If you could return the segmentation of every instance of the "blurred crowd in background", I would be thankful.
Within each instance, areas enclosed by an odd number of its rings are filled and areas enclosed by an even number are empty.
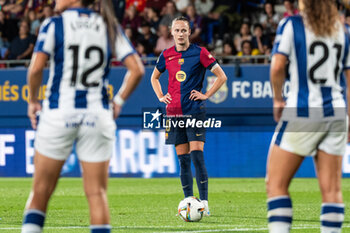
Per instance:
[[[205,47],[215,56],[223,57],[218,60],[223,64],[235,63],[235,60],[226,56],[265,55],[270,55],[278,23],[282,18],[298,14],[297,1],[290,0],[159,0],[113,0],[117,17],[124,30],[126,35],[130,40],[141,57],[157,57],[165,49],[175,45],[169,30],[173,18],[183,15],[189,19],[192,33],[190,37],[191,42]],[[30,59],[41,23],[47,18],[60,13],[54,11],[55,0],[0,0],[0,59],[7,60]],[[266,63],[268,59],[253,59],[240,59],[240,63]],[[343,15],[344,20],[348,20],[350,25],[350,16],[340,7],[340,11]],[[151,65],[156,62],[151,59],[145,59],[145,65]],[[91,6],[94,10],[99,10],[99,1]]]

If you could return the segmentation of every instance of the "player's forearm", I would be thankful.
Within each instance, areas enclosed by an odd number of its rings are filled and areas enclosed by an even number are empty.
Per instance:
[[[154,91],[157,96],[158,99],[162,98],[164,96],[161,85],[159,81],[160,76],[160,72],[155,68],[152,74],[151,79],[151,84]]]
[[[282,100],[283,98],[282,91],[284,80],[285,75],[283,71],[274,71],[274,73],[271,69],[271,83],[273,91],[273,98],[278,100]]]
[[[124,100],[128,99],[131,94],[136,88],[141,80],[143,73],[141,72],[136,72],[128,71],[125,75],[123,83],[117,94],[118,95]]]
[[[350,120],[350,92],[349,94],[350,90],[350,87],[348,87],[347,90],[347,114]]]
[[[162,98],[164,96],[161,85],[159,81],[159,79],[152,78],[151,80],[151,84],[154,91],[157,96],[158,99]]]
[[[144,74],[144,67],[139,57],[139,56],[134,54],[127,57],[124,62],[128,70],[128,71],[125,75],[122,86],[121,87],[116,95],[117,99],[121,99],[123,103],[126,100],[136,88],[141,80],[141,79]]]
[[[273,98],[276,100],[283,100],[282,89],[283,91],[283,86],[285,79],[285,68],[284,64],[280,63],[278,60],[273,58],[270,71],[270,80],[273,91]]]
[[[350,117],[350,70],[348,69],[343,73],[345,73],[347,84],[347,89],[346,93],[347,97],[347,108],[349,119]]]
[[[30,66],[28,72],[28,77],[27,75],[29,90],[29,102],[30,102],[34,103],[38,101],[38,94],[40,86],[42,82],[43,71],[47,61],[48,57],[48,55],[43,53],[35,53],[32,57]]]
[[[220,89],[223,84],[227,81],[227,79],[226,75],[220,66],[219,66],[212,71],[217,77],[217,78],[210,89],[204,94],[209,98]]]
[[[43,70],[36,70],[30,69],[28,72],[28,77],[29,95],[29,102],[31,102],[33,103],[38,101],[38,95],[40,86],[42,82],[42,80]]]
[[[204,94],[209,98],[218,91],[221,87],[226,81],[227,79],[225,75],[225,78],[223,77],[220,78],[218,77],[211,88]]]

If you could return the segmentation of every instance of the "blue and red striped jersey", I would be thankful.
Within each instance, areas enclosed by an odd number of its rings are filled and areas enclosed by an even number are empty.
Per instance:
[[[172,102],[166,106],[167,115],[177,115],[175,116],[187,115],[204,112],[204,102],[199,100],[195,101],[189,99],[192,90],[202,91],[203,83],[206,69],[210,69],[217,63],[214,57],[208,52],[206,48],[191,44],[186,51],[177,51],[175,46],[172,47],[163,51],[158,59],[156,66],[159,72],[163,73],[167,69],[169,75],[168,86],[168,92],[171,96]]]

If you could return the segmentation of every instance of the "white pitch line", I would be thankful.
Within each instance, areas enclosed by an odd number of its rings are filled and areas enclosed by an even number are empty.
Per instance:
[[[232,225],[233,228],[235,226],[235,228],[229,229],[213,229],[193,230],[189,229],[185,231],[176,231],[168,232],[170,231],[162,232],[159,233],[186,233],[190,232],[192,233],[219,232],[237,232],[242,231],[240,232],[257,231],[266,231],[269,229],[267,228],[248,228],[246,227],[240,228],[236,225]],[[112,229],[135,229],[150,228],[148,229],[157,228],[180,228],[184,226],[114,226],[116,227],[112,227]],[[57,227],[53,227],[47,226],[49,227],[44,227],[44,229],[89,229],[89,226],[75,226]],[[295,230],[310,229],[316,229],[320,228],[320,225],[298,225],[300,226],[295,226],[291,228]],[[0,230],[19,230],[22,228],[20,227],[1,227]],[[341,228],[350,228],[350,225],[345,225]],[[231,225],[227,225],[225,226],[229,226]]]
[[[146,228],[151,228],[149,229],[156,228],[176,228],[185,227],[183,226],[170,226],[172,225],[164,226],[153,226],[147,225],[149,226],[112,226],[113,229],[136,229],[141,228],[139,229]],[[60,227],[60,226],[55,227],[51,226],[43,227],[46,229],[87,229],[90,227],[88,226],[64,226]],[[247,225],[241,225],[227,224],[225,225],[217,225],[215,226],[222,227],[244,227]],[[22,228],[18,226],[14,227],[16,226],[12,227],[5,227],[1,228],[0,226],[0,230],[17,230]],[[209,228],[209,227],[210,226],[206,227]]]
[[[196,233],[215,232],[241,232],[262,231],[268,231],[268,228],[233,228],[235,229],[230,229],[204,230],[198,230],[190,231],[192,230],[182,231],[176,231],[168,232],[170,231],[164,232],[158,232],[161,233]],[[315,226],[309,225],[311,226],[298,226],[292,227],[292,230],[296,230],[311,229],[316,229],[320,228],[320,225],[313,225]],[[350,224],[349,226],[344,226],[341,228],[350,228]]]

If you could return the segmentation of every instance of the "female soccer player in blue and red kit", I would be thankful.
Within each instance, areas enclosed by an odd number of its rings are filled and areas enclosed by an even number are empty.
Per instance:
[[[227,78],[224,72],[218,64],[215,59],[206,49],[190,43],[189,38],[191,33],[188,20],[184,17],[179,17],[173,20],[171,31],[175,41],[175,46],[165,50],[161,53],[151,78],[152,86],[160,102],[167,104],[166,108],[167,116],[176,116],[171,121],[190,118],[196,121],[205,121],[205,116],[204,101],[213,95],[225,82]],[[209,216],[208,197],[208,176],[204,161],[203,151],[205,139],[205,131],[204,127],[185,127],[183,128],[170,126],[167,130],[166,135],[166,144],[175,144],[176,151],[180,164],[180,177],[185,197],[193,196],[193,179],[191,169],[191,160],[193,161],[196,171],[196,179],[200,197],[205,206],[205,215]],[[207,68],[216,75],[217,79],[211,88],[204,94],[201,91],[206,70]],[[159,79],[164,70],[168,70],[169,78],[168,93],[163,95]]]

